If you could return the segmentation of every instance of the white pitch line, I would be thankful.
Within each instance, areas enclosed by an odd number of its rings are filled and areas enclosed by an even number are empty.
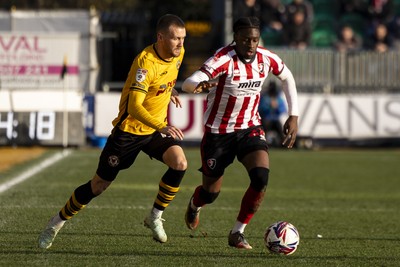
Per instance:
[[[55,154],[51,157],[44,160],[34,167],[28,170],[13,178],[9,181],[2,184],[0,184],[0,193],[2,193],[6,191],[12,187],[30,178],[41,171],[57,162],[58,161],[64,158],[72,153],[70,150],[62,150],[64,151]]]

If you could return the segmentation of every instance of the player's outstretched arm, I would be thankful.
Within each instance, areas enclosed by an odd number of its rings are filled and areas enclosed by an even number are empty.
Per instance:
[[[200,71],[196,71],[189,77],[185,80],[182,86],[182,89],[186,92],[191,93],[195,93],[208,92],[209,89],[216,86],[218,84],[215,82],[209,82],[209,77],[204,72]]]

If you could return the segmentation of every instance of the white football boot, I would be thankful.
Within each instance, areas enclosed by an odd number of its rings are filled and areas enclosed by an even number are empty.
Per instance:
[[[38,244],[39,248],[46,249],[50,248],[57,234],[63,226],[66,221],[62,220],[59,216],[58,213],[57,215],[50,219],[44,230],[39,236],[38,240]]]
[[[163,227],[163,221],[166,221],[160,217],[155,217],[150,214],[150,215],[147,216],[144,221],[144,226],[149,227],[147,228],[151,229],[153,235],[153,239],[161,243],[163,243],[167,242],[167,236]]]

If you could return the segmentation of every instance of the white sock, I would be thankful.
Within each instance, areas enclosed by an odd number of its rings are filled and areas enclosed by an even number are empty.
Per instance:
[[[238,232],[243,233],[247,224],[244,224],[238,221],[237,220],[232,230],[232,233],[234,233]]]
[[[155,218],[160,218],[162,215],[163,214],[163,210],[160,210],[153,207],[153,209],[151,211],[151,216]]]
[[[52,224],[58,227],[62,227],[66,221],[67,220],[62,220],[62,219],[59,215],[58,213],[57,215],[52,218],[51,221]]]

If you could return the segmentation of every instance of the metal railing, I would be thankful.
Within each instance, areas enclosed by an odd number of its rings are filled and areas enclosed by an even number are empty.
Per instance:
[[[367,51],[363,51],[356,53],[339,53],[330,49],[308,49],[303,51],[290,49],[286,49],[279,47],[270,50],[279,55],[292,72],[295,78],[297,86],[299,92],[322,93],[388,93],[400,93],[400,51],[392,51],[384,53],[378,53]],[[104,82],[101,91],[110,91],[121,90],[124,82]],[[196,62],[193,70],[197,69],[203,61]],[[269,75],[271,80],[276,80],[273,75]],[[180,81],[178,81],[177,88],[180,88]],[[193,62],[193,60],[189,60],[186,62]]]
[[[290,49],[274,48],[273,51],[280,56],[285,63],[292,71],[297,83],[298,89],[301,92],[349,93],[372,92],[393,92],[400,93],[400,51],[392,51],[384,53],[378,53],[367,51],[363,51],[356,53],[339,53],[330,49],[308,49],[303,51]]]

